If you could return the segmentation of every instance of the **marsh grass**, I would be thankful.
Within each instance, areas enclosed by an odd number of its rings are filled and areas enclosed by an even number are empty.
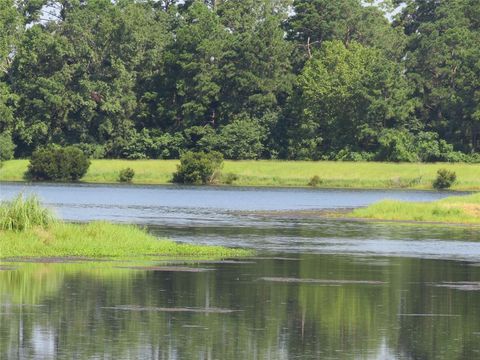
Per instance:
[[[356,209],[349,215],[358,218],[384,220],[405,221],[434,222],[462,224],[480,224],[480,194],[465,196],[454,196],[450,197],[430,203],[416,202],[409,202],[390,200],[382,201],[364,208]]]
[[[21,257],[76,257],[99,258],[133,258],[155,256],[162,256],[170,258],[187,257],[192,258],[220,258],[252,255],[251,251],[214,246],[206,246],[186,244],[179,244],[172,241],[159,239],[149,234],[145,231],[135,226],[113,224],[105,222],[94,222],[86,224],[72,224],[58,222],[51,224],[48,228],[32,227],[24,231],[1,231],[0,252],[0,258]]]
[[[29,230],[35,227],[44,228],[52,224],[56,221],[51,211],[41,205],[39,200],[36,196],[32,195],[25,197],[20,193],[17,197],[10,201],[4,201],[0,202],[0,230],[20,231]]]

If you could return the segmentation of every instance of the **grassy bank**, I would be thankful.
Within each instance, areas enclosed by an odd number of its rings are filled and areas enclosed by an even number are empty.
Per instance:
[[[54,218],[48,211],[41,207],[36,198],[29,198],[25,200],[20,196],[12,202],[0,203],[0,258],[23,257],[66,257],[111,258],[129,258],[155,256],[162,256],[172,258],[184,257],[191,258],[221,258],[251,255],[251,251],[213,246],[205,246],[185,244],[180,244],[167,240],[160,240],[137,227],[126,225],[117,225],[104,222],[94,222],[87,224],[73,224],[65,223]]]
[[[480,164],[462,164],[440,163],[431,164],[413,163],[343,162],[280,161],[225,161],[222,172],[225,178],[227,174],[236,174],[236,180],[231,184],[241,186],[307,186],[313,176],[317,175],[321,179],[317,187],[356,188],[392,188],[431,189],[431,183],[435,179],[438,168],[446,168],[456,172],[458,181],[451,189],[458,190],[480,190]],[[135,170],[134,184],[166,184],[171,181],[172,173],[176,170],[177,160],[93,160],[88,172],[81,180],[90,183],[117,183],[119,170],[129,167]],[[27,169],[28,160],[12,160],[5,162],[0,171],[0,181],[23,181],[23,175]]]
[[[382,201],[364,208],[354,210],[349,216],[357,218],[381,220],[408,221],[431,222],[435,222],[457,224],[480,224],[480,193],[468,196],[454,196],[450,197],[430,203],[408,202],[390,200]]]
[[[23,257],[60,257],[121,258],[142,257],[156,255],[172,258],[184,257],[191,258],[219,258],[251,255],[249,251],[212,246],[202,246],[186,244],[180,244],[167,240],[160,240],[150,235],[137,227],[124,225],[116,225],[103,222],[95,222],[87,224],[76,224],[56,223],[46,228],[36,227],[23,231],[0,231],[0,258]]]

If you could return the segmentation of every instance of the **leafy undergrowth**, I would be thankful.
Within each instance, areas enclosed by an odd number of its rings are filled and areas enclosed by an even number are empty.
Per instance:
[[[167,240],[159,240],[138,227],[127,225],[118,225],[105,222],[94,222],[86,224],[70,224],[58,222],[44,228],[39,226],[23,231],[4,230],[0,231],[0,258],[23,257],[76,257],[99,258],[125,258],[155,256],[163,256],[173,258],[183,257],[194,258],[225,258],[252,255],[251,251],[239,249],[233,249],[216,246],[207,246],[187,244],[180,244]]]
[[[388,200],[382,201],[364,208],[356,209],[349,215],[356,218],[407,221],[432,222],[467,224],[480,224],[480,194],[465,196],[455,196],[429,203],[411,202]]]

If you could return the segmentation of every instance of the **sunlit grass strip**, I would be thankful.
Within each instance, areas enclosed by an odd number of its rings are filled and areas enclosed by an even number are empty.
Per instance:
[[[262,161],[226,161],[222,170],[223,174],[234,174],[236,178],[232,185],[241,186],[287,186],[306,187],[313,176],[318,176],[320,180],[318,187],[329,188],[389,188],[432,189],[432,182],[435,178],[438,169],[443,168],[456,172],[458,181],[451,189],[458,190],[480,190],[480,164],[446,163],[427,164],[423,163],[390,163],[368,162],[294,161],[260,160]],[[171,181],[173,172],[176,170],[177,160],[93,160],[85,177],[80,181],[90,183],[118,183],[118,173],[125,168],[131,168],[135,171],[134,184],[167,184]],[[28,160],[11,160],[5,162],[0,172],[0,181],[22,181],[24,173],[28,166]]]
[[[430,222],[435,222],[457,224],[480,224],[480,193],[468,196],[458,196],[450,197],[430,203],[409,202],[389,200],[382,201],[364,208],[356,209],[350,214],[352,217],[359,218],[382,220],[407,221]]]
[[[0,202],[0,230],[22,231],[31,229],[36,226],[45,227],[55,222],[54,217],[50,211],[42,206],[36,196],[31,196],[24,198],[23,194],[20,194],[11,201]]]
[[[180,244],[167,240],[159,240],[136,226],[110,224],[105,222],[95,222],[87,224],[69,224],[58,222],[45,228],[37,227],[22,231],[0,231],[0,258],[23,257],[77,257],[100,258],[128,258],[154,256],[163,256],[171,258],[183,257],[216,258],[225,258],[252,255],[251,251],[239,249],[233,249],[216,246],[206,246],[186,244]]]

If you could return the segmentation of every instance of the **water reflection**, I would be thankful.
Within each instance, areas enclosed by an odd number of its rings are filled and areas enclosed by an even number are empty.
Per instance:
[[[246,221],[247,227],[237,223],[227,226],[191,226],[187,228],[175,226],[149,226],[151,232],[161,237],[167,237],[182,242],[212,245],[235,246],[254,248],[258,250],[291,253],[350,254],[416,257],[423,258],[480,261],[480,232],[478,227],[449,226],[363,222],[325,219],[310,220],[302,219],[264,219],[260,222],[258,218],[250,222]]]
[[[461,281],[480,282],[480,268],[469,263],[407,258],[384,258],[302,254],[290,258],[262,258],[240,263],[205,263],[196,265],[213,271],[193,273],[129,270],[110,263],[80,264],[15,264],[17,270],[0,270],[0,359],[30,358],[181,359],[318,359],[476,359],[480,353],[480,293],[435,285]],[[329,280],[323,283],[281,281],[281,278]],[[230,313],[203,313],[198,311],[214,308],[236,310]],[[165,311],[173,308],[195,308],[197,312]],[[261,280],[273,277],[280,281]],[[350,283],[336,281],[349,279]]]

